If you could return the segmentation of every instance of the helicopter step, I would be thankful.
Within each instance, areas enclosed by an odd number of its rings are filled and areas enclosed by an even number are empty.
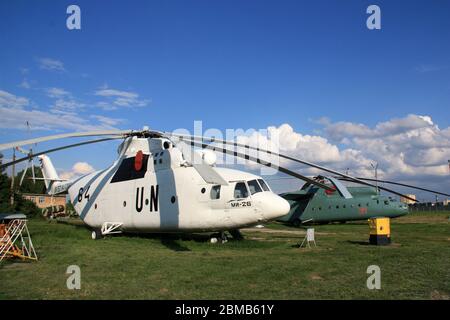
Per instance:
[[[122,222],[104,222],[102,225],[101,229],[94,229],[92,232],[91,236],[93,240],[96,240],[101,238],[106,235],[122,233],[122,230],[120,230],[123,224]]]

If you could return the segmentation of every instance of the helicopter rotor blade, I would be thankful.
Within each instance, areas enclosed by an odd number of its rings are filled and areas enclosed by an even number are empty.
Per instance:
[[[276,156],[299,163],[324,171],[332,173],[337,175],[368,186],[376,187],[377,186],[367,182],[351,176],[345,174],[338,171],[327,168],[310,162],[295,158],[275,152],[257,147],[253,147],[248,145],[243,144],[219,139],[197,136],[176,134],[170,133],[165,133],[172,136],[182,137],[197,140],[210,140],[211,143],[220,143],[228,145],[232,145],[235,147],[241,147],[262,152]],[[397,192],[391,189],[383,187],[377,187],[383,190],[400,196],[409,199],[413,201],[420,202],[407,196]]]
[[[45,154],[51,153],[57,151],[71,148],[84,145],[96,143],[100,142],[113,140],[122,139],[122,137],[108,137],[110,138],[105,138],[90,140],[73,144],[63,146],[47,150],[30,155],[27,156],[10,162],[6,163],[0,165],[0,170],[2,170],[7,167],[30,159],[30,157],[34,157]]]
[[[135,134],[138,134],[143,131],[121,130],[104,130],[102,131],[97,131],[77,132],[62,134],[48,136],[18,141],[0,144],[0,150],[6,150],[4,149],[14,148],[22,146],[48,141],[66,138],[82,137],[97,136],[120,136],[122,137]]]
[[[315,185],[321,188],[331,191],[336,191],[333,188],[302,175],[283,167],[277,165],[267,161],[252,156],[216,146],[212,146],[208,144],[197,142],[194,140],[190,140],[190,145],[219,152],[237,157],[251,161],[259,164],[279,170],[281,172],[294,177],[310,183]]]
[[[383,183],[397,185],[407,187],[424,191],[428,192],[445,196],[450,196],[450,194],[448,194],[433,190],[415,186],[407,184],[400,183],[386,180],[382,180],[370,178],[366,178],[358,177],[357,179],[361,180],[368,181]],[[348,179],[340,178],[338,179],[340,180],[344,180],[349,181]]]

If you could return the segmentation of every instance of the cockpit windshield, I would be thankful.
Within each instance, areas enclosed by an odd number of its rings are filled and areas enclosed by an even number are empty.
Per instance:
[[[245,182],[237,182],[234,191],[234,198],[238,199],[242,198],[246,198],[249,196],[247,188]]]
[[[264,191],[270,191],[270,190],[266,183],[263,179],[258,179],[258,181],[260,185]]]
[[[262,192],[262,189],[258,183],[257,180],[252,180],[247,182],[251,195],[256,194],[254,193]]]

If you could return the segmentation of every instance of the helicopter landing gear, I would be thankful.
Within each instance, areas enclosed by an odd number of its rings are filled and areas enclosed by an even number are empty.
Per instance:
[[[219,242],[223,244],[224,243],[228,242],[228,239],[224,231],[222,231],[216,234],[213,234],[210,239],[210,242],[213,243],[217,243]]]
[[[102,237],[107,235],[114,234],[122,233],[121,226],[122,228],[123,223],[121,222],[104,222],[102,225],[101,229],[96,228],[92,230],[91,236],[93,240],[101,239]]]
[[[91,237],[93,240],[97,240],[102,238],[103,236],[101,230],[102,229],[94,229],[93,231],[92,229]]]

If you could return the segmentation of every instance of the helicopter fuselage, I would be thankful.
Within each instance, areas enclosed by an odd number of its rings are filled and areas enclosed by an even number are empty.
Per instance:
[[[241,171],[224,168],[213,168],[226,180],[227,185],[206,183],[192,166],[186,165],[181,152],[168,141],[161,139],[145,139],[133,137],[125,141],[126,147],[122,146],[119,157],[109,168],[89,174],[72,183],[68,190],[71,202],[82,220],[92,228],[100,228],[106,223],[120,224],[121,231],[152,232],[180,232],[219,231],[234,229],[263,223],[285,215],[289,209],[289,203],[271,191],[261,177]]]
[[[339,188],[334,192],[327,192],[314,186],[309,186],[301,190],[285,193],[280,195],[290,203],[291,209],[287,215],[276,220],[291,223],[296,225],[300,224],[311,223],[341,222],[359,220],[365,220],[371,218],[385,217],[394,218],[408,214],[408,206],[390,197],[380,194],[375,188],[366,186],[352,187],[344,187],[351,196],[346,198],[340,192]]]

